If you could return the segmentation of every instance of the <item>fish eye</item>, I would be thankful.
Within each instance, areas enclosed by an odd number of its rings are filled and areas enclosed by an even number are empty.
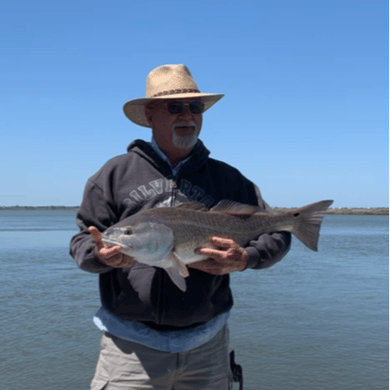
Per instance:
[[[132,233],[131,229],[128,229],[128,228],[124,230],[123,234],[127,235],[131,235]]]

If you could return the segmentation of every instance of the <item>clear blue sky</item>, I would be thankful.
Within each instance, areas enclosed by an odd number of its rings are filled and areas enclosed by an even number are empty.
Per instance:
[[[102,0],[35,1],[15,0],[2,3],[0,19],[0,206],[23,205],[79,205],[87,179],[110,158],[125,152],[128,144],[135,138],[150,139],[150,130],[135,125],[123,115],[122,106],[127,100],[144,96],[146,74],[157,66],[169,63],[184,63],[189,67],[200,89],[205,92],[225,93],[225,97],[204,115],[201,138],[212,153],[212,157],[223,160],[235,166],[260,187],[264,198],[272,206],[298,206],[324,199],[335,199],[334,207],[375,207],[388,206],[389,63],[388,0],[254,0],[242,1]]]

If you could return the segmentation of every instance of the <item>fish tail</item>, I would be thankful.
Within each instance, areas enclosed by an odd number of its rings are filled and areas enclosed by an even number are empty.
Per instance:
[[[294,219],[293,228],[292,226],[291,233],[293,234],[306,246],[314,251],[317,251],[320,229],[322,220],[328,208],[333,202],[333,200],[326,200],[314,203],[295,210],[291,212]]]

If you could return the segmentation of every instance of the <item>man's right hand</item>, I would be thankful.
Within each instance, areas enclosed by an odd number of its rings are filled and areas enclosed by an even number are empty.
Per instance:
[[[105,264],[114,268],[119,268],[132,267],[135,261],[134,259],[120,252],[121,247],[117,245],[112,247],[107,246],[102,240],[102,236],[99,230],[96,227],[92,226],[88,228],[88,229],[95,243],[96,247],[96,254],[100,261]]]

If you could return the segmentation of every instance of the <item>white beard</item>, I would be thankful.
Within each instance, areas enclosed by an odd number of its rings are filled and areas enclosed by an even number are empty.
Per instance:
[[[184,122],[178,123],[173,125],[172,130],[172,139],[173,145],[177,148],[182,150],[186,150],[191,149],[196,145],[200,131],[200,130],[194,121],[189,121],[191,122]],[[191,126],[195,128],[195,130],[192,134],[183,136],[176,133],[176,127],[182,127],[184,126]]]

